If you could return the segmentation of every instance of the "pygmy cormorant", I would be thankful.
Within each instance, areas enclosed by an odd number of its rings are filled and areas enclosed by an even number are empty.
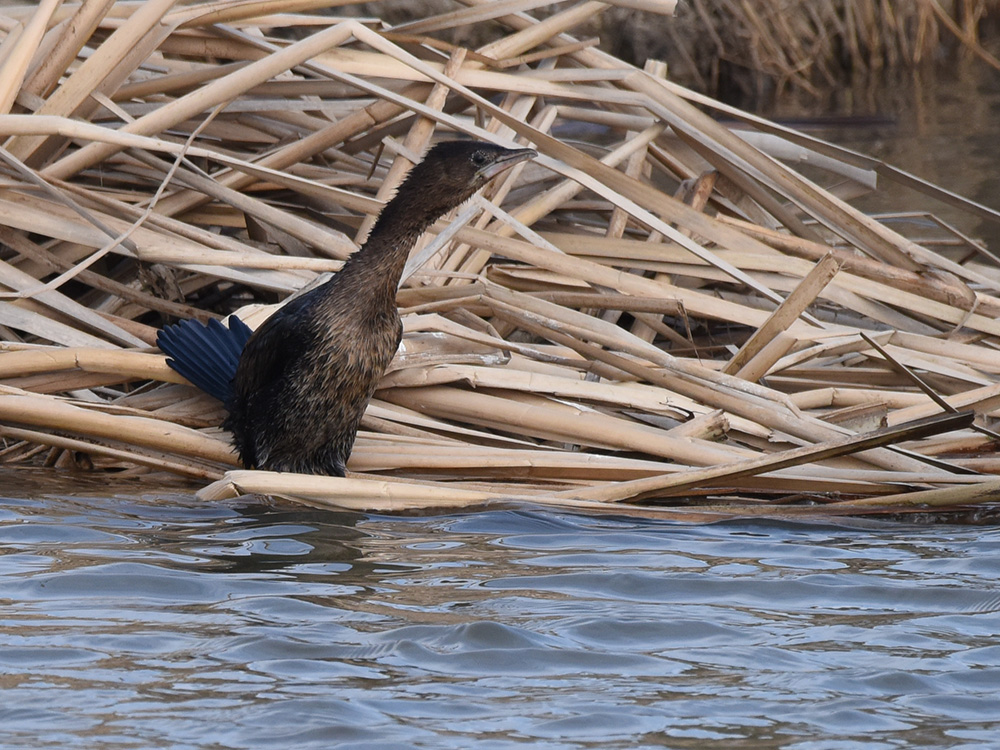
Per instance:
[[[223,402],[229,413],[222,426],[231,432],[242,463],[250,468],[343,476],[362,416],[380,380],[398,347],[403,329],[394,298],[410,249],[425,230],[444,213],[465,201],[497,174],[537,154],[533,149],[509,149],[481,141],[452,141],[436,144],[409,174],[383,210],[362,247],[351,255],[333,279],[286,303],[254,332],[233,315],[228,327],[214,320],[207,327],[192,319],[163,329],[158,336],[158,345],[168,356],[168,364],[192,383]]]

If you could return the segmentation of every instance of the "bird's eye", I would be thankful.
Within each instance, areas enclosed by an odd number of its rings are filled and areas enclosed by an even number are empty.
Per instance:
[[[485,153],[481,151],[477,151],[473,153],[471,158],[473,163],[477,166],[483,166],[487,161],[487,157]]]

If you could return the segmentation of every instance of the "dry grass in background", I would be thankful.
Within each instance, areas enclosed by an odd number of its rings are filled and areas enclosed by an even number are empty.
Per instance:
[[[757,108],[771,108],[778,102],[797,101],[805,111],[831,106],[865,109],[872,106],[889,79],[897,79],[926,65],[953,65],[962,58],[1000,70],[996,35],[1000,4],[997,0],[914,0],[908,3],[873,0],[690,0],[678,5],[675,19],[665,23],[633,9],[617,8],[603,14],[593,33],[601,35],[603,48],[627,60],[663,59],[669,62],[671,77],[702,92]]]

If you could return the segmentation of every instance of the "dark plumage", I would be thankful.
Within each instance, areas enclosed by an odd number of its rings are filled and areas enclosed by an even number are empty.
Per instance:
[[[422,233],[444,213],[463,202],[500,172],[537,154],[531,149],[508,149],[482,142],[456,141],[436,144],[406,178],[393,199],[386,205],[363,246],[347,260],[342,270],[326,283],[288,302],[253,333],[233,315],[227,328],[215,320],[207,327],[190,320],[162,330],[157,340],[171,367],[203,390],[222,400],[230,414],[222,425],[231,432],[243,465],[262,469],[343,476],[360,421],[380,379],[399,346],[402,328],[395,302],[396,290],[410,250]]]

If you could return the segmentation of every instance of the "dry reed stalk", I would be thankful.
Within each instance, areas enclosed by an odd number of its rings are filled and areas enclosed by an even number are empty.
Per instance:
[[[616,502],[628,499],[635,500],[647,497],[663,497],[717,484],[727,484],[746,475],[756,474],[816,460],[854,452],[912,437],[921,437],[966,426],[972,422],[972,412],[959,415],[934,417],[920,423],[910,423],[900,428],[888,428],[868,434],[856,435],[827,443],[787,451],[728,465],[718,465],[710,469],[621,483],[615,487],[606,487],[594,492],[580,491],[572,496],[582,499]]]
[[[7,424],[27,425],[33,427],[48,427],[101,439],[109,439],[160,450],[167,454],[179,454],[227,465],[234,464],[234,457],[231,449],[224,440],[209,437],[199,432],[173,425],[163,420],[145,417],[114,415],[78,406],[57,398],[37,396],[5,387],[0,394],[0,420]]]
[[[20,429],[6,425],[0,425],[0,436],[8,440],[17,440],[40,445],[106,458],[118,463],[134,464],[183,476],[195,480],[206,481],[217,481],[223,476],[223,472],[217,469],[212,469],[195,462],[185,462],[173,460],[168,454],[162,452],[151,455],[133,447],[124,449],[85,440],[81,440],[39,431]]]
[[[461,508],[507,499],[503,494],[471,491],[431,485],[350,478],[336,478],[263,472],[233,471],[226,478],[204,488],[198,494],[204,500],[215,500],[253,493],[289,497],[299,501],[320,506],[364,510],[402,511],[423,508]]]
[[[337,270],[406,171],[431,140],[447,133],[535,146],[542,155],[436,226],[412,256],[398,300],[404,314],[405,340],[364,420],[347,480],[235,471],[202,493],[205,498],[261,491],[324,506],[387,510],[521,501],[593,510],[679,494],[766,496],[772,501],[715,505],[710,513],[642,507],[634,512],[704,519],[747,512],[797,515],[787,498],[861,498],[878,507],[989,501],[995,470],[988,435],[969,432],[966,417],[933,417],[942,409],[975,409],[978,427],[990,425],[1000,409],[1000,281],[989,255],[966,264],[897,234],[822,187],[847,178],[861,191],[891,168],[709,101],[663,78],[662,65],[637,70],[568,33],[611,7],[634,8],[637,0],[582,3],[534,20],[538,2],[466,0],[464,8],[388,29],[312,13],[344,2],[131,3],[90,0],[73,9],[53,3],[0,10],[25,30],[3,42],[0,133],[5,140],[0,173],[0,435],[98,458],[99,467],[158,466],[182,476],[212,480],[235,463],[230,446],[216,428],[224,411],[206,395],[196,396],[148,345],[169,316],[211,318],[235,311],[256,326],[286,297]],[[471,19],[496,21],[508,33],[475,51],[457,48],[433,35]],[[604,146],[583,146],[557,137],[558,127],[604,127]],[[704,115],[693,103],[726,110],[760,133],[740,134]],[[795,22],[780,18],[774,30],[801,55]],[[864,504],[830,503],[817,513],[867,512]],[[29,452],[12,448],[0,460],[30,460]],[[758,29],[771,22],[770,9],[756,9]],[[937,489],[899,494],[899,485]]]
[[[840,268],[833,256],[827,255],[805,276],[795,289],[757,330],[726,365],[722,371],[728,374],[735,374],[762,351],[775,337],[789,327],[815,300],[825,286],[832,281]]]

